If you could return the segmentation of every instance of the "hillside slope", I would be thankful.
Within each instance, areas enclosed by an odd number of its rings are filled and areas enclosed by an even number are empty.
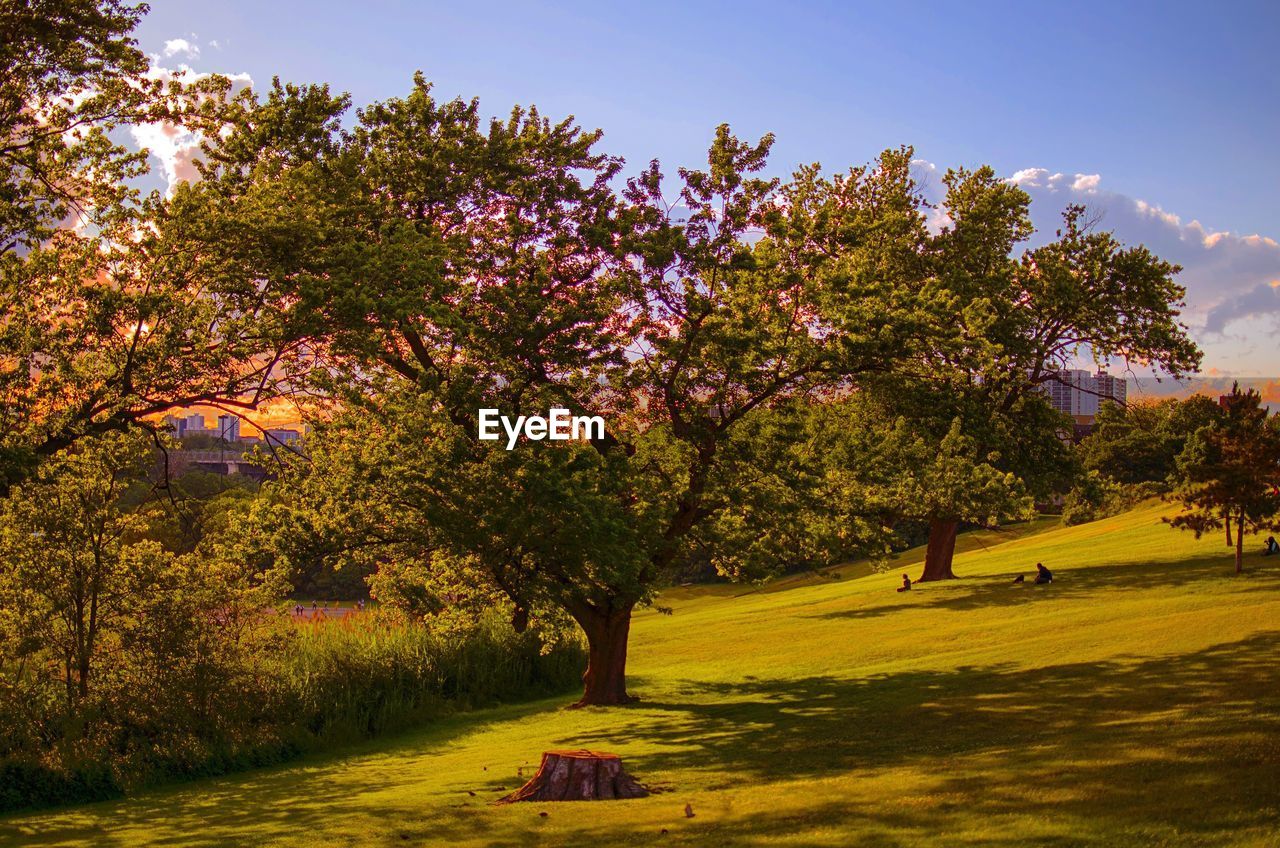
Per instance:
[[[1280,845],[1280,562],[1251,555],[1237,578],[1222,539],[1195,540],[1160,523],[1162,507],[1154,506],[1088,525],[1021,534],[973,536],[955,564],[963,580],[896,593],[900,571],[917,572],[918,553],[902,557],[891,574],[795,581],[760,592],[743,587],[671,591],[664,599],[674,614],[643,613],[636,622],[632,646],[632,688],[644,701],[623,709],[564,710],[562,700],[475,713],[335,758],[155,792],[129,800],[0,821],[0,844],[81,845],[235,844],[668,845]],[[588,746],[620,753],[633,775],[666,791],[638,801],[493,807],[488,803],[527,778],[542,749]],[[1012,585],[1014,573],[1032,573],[1038,560],[1055,570],[1053,586]]]

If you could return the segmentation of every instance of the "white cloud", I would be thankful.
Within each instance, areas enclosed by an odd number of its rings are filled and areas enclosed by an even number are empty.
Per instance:
[[[1159,256],[1183,267],[1177,279],[1187,290],[1187,305],[1183,317],[1206,352],[1208,362],[1219,367],[1274,375],[1280,368],[1273,344],[1254,344],[1261,339],[1274,338],[1274,329],[1264,329],[1280,320],[1280,233],[1247,235],[1212,230],[1197,220],[1185,218],[1148,201],[1104,189],[1100,174],[1065,174],[1033,166],[1014,172],[1006,181],[1018,185],[1032,197],[1031,215],[1038,230],[1032,244],[1049,240],[1060,225],[1062,209],[1069,204],[1083,204],[1098,228],[1113,231],[1122,244],[1145,245]],[[912,163],[916,172],[924,176],[938,173],[935,165],[922,160]],[[927,197],[934,203],[940,201],[943,188],[935,178],[928,185]],[[930,227],[946,221],[936,212],[930,215]]]
[[[1071,186],[1073,191],[1082,192],[1091,192],[1095,191],[1100,181],[1100,175],[1096,174],[1089,175],[1081,174],[1077,174],[1075,179]]]
[[[1044,168],[1026,168],[1016,172],[1006,180],[1025,189],[1041,188],[1052,192],[1067,191],[1084,194],[1091,194],[1096,191],[1101,179],[1099,174],[1079,174],[1069,175],[1059,172],[1051,172]]]
[[[130,132],[136,144],[141,148],[146,148],[159,163],[166,179],[167,193],[171,193],[178,182],[195,180],[200,175],[194,164],[204,138],[197,132],[170,122],[159,122],[131,126]],[[172,80],[190,83],[211,75],[206,73],[198,73],[183,64],[176,69],[165,68],[154,64],[147,75],[165,82]],[[233,83],[233,93],[247,87],[252,87],[253,81],[247,73],[225,74]]]
[[[1012,176],[1008,178],[1008,181],[1014,184],[1026,187],[1032,187],[1042,185],[1045,180],[1049,177],[1049,170],[1042,168],[1027,168],[1015,172]]]
[[[1212,231],[1196,220],[1187,221],[1153,203],[1100,188],[1100,175],[1051,176],[1045,168],[1020,170],[1011,178],[1032,196],[1032,217],[1044,237],[1056,230],[1062,208],[1071,202],[1085,205],[1092,216],[1100,216],[1096,226],[1113,231],[1124,244],[1144,244],[1161,257],[1183,266],[1178,279],[1187,289],[1187,321],[1203,333],[1220,334],[1235,320],[1265,314],[1280,314],[1280,303],[1270,282],[1280,277],[1280,246],[1274,238],[1258,234],[1242,235],[1226,231]]]
[[[145,148],[160,162],[170,194],[177,182],[194,180],[199,175],[193,163],[200,146],[199,134],[168,122],[145,124],[131,127],[130,131],[136,144],[141,148]]]
[[[195,44],[183,38],[167,39],[164,44],[163,53],[163,57],[170,57],[181,54],[194,59],[200,55],[200,48]]]

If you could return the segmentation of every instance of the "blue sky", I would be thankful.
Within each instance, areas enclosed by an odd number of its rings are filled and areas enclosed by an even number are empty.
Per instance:
[[[157,0],[138,33],[141,46],[171,68],[184,63],[199,71],[246,73],[260,86],[276,75],[292,81],[326,81],[361,103],[404,93],[413,70],[422,69],[442,96],[479,96],[486,113],[503,114],[514,104],[536,103],[550,117],[574,114],[583,125],[606,130],[604,146],[636,167],[657,156],[668,168],[702,162],[715,125],[727,120],[742,137],[776,132],[773,162],[778,173],[815,159],[832,169],[864,162],[889,145],[912,144],[921,159],[939,166],[988,164],[1021,181],[1035,197],[1037,223],[1049,228],[1062,203],[1080,199],[1106,212],[1103,223],[1127,241],[1144,241],[1187,266],[1191,322],[1210,355],[1208,365],[1233,373],[1280,374],[1280,282],[1280,188],[1280,3],[1197,4],[1165,3],[1030,4],[1010,3],[869,4],[855,3],[366,3]],[[165,54],[165,43],[180,37],[188,46]]]

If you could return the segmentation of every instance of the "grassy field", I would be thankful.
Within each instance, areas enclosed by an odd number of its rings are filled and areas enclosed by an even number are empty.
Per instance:
[[[564,699],[470,714],[335,757],[160,791],[126,800],[0,821],[0,844],[59,845],[733,845],[843,846],[986,845],[1280,845],[1280,562],[1252,554],[1242,577],[1233,576],[1230,552],[1219,537],[1197,541],[1160,523],[1161,507],[1154,507],[1071,529],[1043,522],[1012,534],[970,534],[955,567],[966,579],[895,594],[902,570],[917,571],[918,551],[904,557],[889,575],[850,565],[839,577],[794,579],[753,592],[744,586],[676,590],[663,597],[675,614],[643,613],[633,629],[631,687],[644,701],[623,709],[564,710]],[[637,779],[665,791],[638,801],[492,806],[490,802],[521,783],[546,748],[587,747],[618,752]],[[1055,570],[1053,586],[1010,585],[1014,573],[1032,573],[1037,560]]]

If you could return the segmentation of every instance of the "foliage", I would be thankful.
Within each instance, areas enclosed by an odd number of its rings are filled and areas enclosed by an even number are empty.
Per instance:
[[[234,133],[212,155],[205,181],[189,193],[202,230],[232,236],[218,243],[234,256],[256,252],[260,229],[243,225],[262,206],[296,210],[294,241],[317,249],[245,267],[245,275],[293,279],[298,302],[313,309],[331,366],[320,386],[352,412],[332,427],[334,448],[365,433],[384,442],[378,460],[338,462],[343,491],[371,499],[357,522],[372,534],[352,544],[397,546],[381,560],[479,574],[517,609],[556,607],[582,624],[594,646],[617,661],[631,611],[714,537],[693,531],[718,512],[737,509],[757,469],[738,461],[758,417],[810,389],[890,364],[913,344],[919,290],[893,264],[902,249],[877,234],[923,227],[916,202],[902,192],[910,152],[888,150],[875,165],[830,182],[802,172],[787,186],[754,175],[765,167],[771,137],[749,145],[719,127],[704,171],[680,169],[682,216],[673,213],[656,163],[615,192],[619,161],[594,149],[600,136],[522,109],[482,129],[476,102],[437,103],[420,77],[408,96],[361,109],[352,132],[340,136],[329,127],[345,105],[315,89],[277,89],[250,110],[250,122],[280,146],[268,157]],[[562,446],[526,443],[509,452],[475,440],[477,410],[542,411],[554,406],[606,418],[607,432],[593,443]],[[626,699],[619,665],[589,676],[589,697],[614,702]],[[276,157],[300,163],[281,172]],[[315,154],[302,164],[299,145]]]
[[[118,435],[61,455],[39,469],[37,476],[0,502],[0,552],[5,566],[0,576],[0,605],[9,611],[6,629],[11,659],[24,674],[26,665],[43,657],[59,671],[69,707],[88,696],[96,681],[96,661],[115,650],[124,634],[132,607],[151,593],[174,563],[158,544],[141,538],[146,525],[139,516],[125,512],[119,502],[149,456],[144,442]]]
[[[1184,291],[1173,279],[1178,269],[1141,247],[1123,248],[1110,233],[1093,231],[1081,208],[1068,208],[1054,240],[1016,256],[1015,248],[1030,237],[1029,195],[984,168],[950,170],[943,179],[947,191],[939,209],[945,222],[938,232],[930,232],[918,220],[895,255],[895,270],[928,295],[905,366],[861,383],[867,397],[859,401],[878,410],[872,423],[910,433],[924,451],[891,464],[909,478],[926,467],[909,462],[952,454],[952,467],[934,469],[940,475],[926,497],[891,497],[882,503],[887,517],[930,520],[931,553],[921,579],[952,577],[950,563],[958,523],[971,520],[975,505],[965,503],[967,486],[975,484],[990,516],[998,499],[1003,513],[1020,514],[1027,495],[1043,501],[1066,490],[1075,471],[1072,457],[1058,435],[1068,423],[1050,407],[1041,390],[1076,356],[1087,353],[1104,360],[1110,356],[1153,363],[1175,375],[1196,367],[1201,355],[1177,319]],[[954,452],[943,446],[963,437],[978,464],[961,474]],[[900,192],[910,199],[918,190],[906,175]],[[973,477],[983,464],[995,475],[982,482]]]
[[[882,407],[869,403],[870,398],[857,398],[839,408],[843,432],[826,435],[832,442],[832,473],[843,477],[851,497],[879,510],[888,524],[905,515],[929,520],[945,516],[988,528],[1034,516],[1033,501],[1022,482],[1014,473],[999,469],[1000,456],[989,450],[984,452],[976,439],[965,434],[961,419],[955,419],[940,440],[921,435],[919,424],[902,417],[885,420]]]
[[[1137,506],[1146,500],[1158,497],[1167,490],[1163,484],[1150,481],[1132,484],[1120,484],[1092,469],[1082,473],[1073,487],[1064,498],[1062,508],[1062,522],[1069,527],[1120,514]]]
[[[21,249],[35,249],[72,215],[103,216],[116,212],[132,196],[126,180],[145,170],[145,153],[131,152],[111,140],[109,132],[127,122],[164,116],[161,85],[146,77],[147,59],[129,35],[147,8],[110,0],[45,0],[32,2],[6,1],[0,11],[0,67],[5,68],[0,96],[0,175],[5,190],[0,194],[0,256]]]
[[[1178,460],[1184,483],[1172,494],[1185,510],[1169,521],[1174,527],[1193,531],[1197,537],[1208,531],[1225,529],[1228,543],[1236,547],[1236,572],[1243,569],[1243,535],[1269,529],[1280,529],[1280,415],[1270,415],[1256,390],[1242,391],[1237,383],[1228,395],[1223,396],[1221,416],[1211,426],[1202,428],[1190,437]],[[1232,542],[1232,522],[1236,528]]]
[[[464,629],[424,627],[385,613],[371,612],[337,622],[304,626],[283,664],[298,727],[327,742],[364,738],[422,724],[454,711],[560,693],[573,687],[580,679],[585,659],[581,644],[562,630],[515,633],[499,614],[483,614],[469,621]]]
[[[551,625],[520,635],[482,615],[460,627],[432,629],[368,613],[349,623],[300,627],[272,609],[288,587],[270,560],[247,555],[261,537],[247,496],[234,497],[231,508],[207,518],[199,543],[180,556],[153,539],[160,500],[138,500],[130,493],[155,459],[143,432],[86,439],[50,458],[0,502],[0,723],[7,729],[0,743],[0,809],[100,798],[156,780],[201,775],[274,762],[315,747],[392,730],[487,702],[562,691],[580,675],[582,650]],[[211,507],[231,492],[203,504]]]
[[[114,139],[129,126],[154,124],[216,136],[239,121],[226,77],[212,76],[169,81],[154,71],[129,35],[146,6],[130,6],[115,0],[42,0],[34,3],[6,2],[0,15],[0,58],[5,69],[0,90],[0,483],[6,487],[28,474],[41,460],[87,436],[152,425],[158,413],[201,402],[249,410],[273,393],[282,374],[276,363],[296,342],[269,285],[229,286],[220,270],[227,257],[198,253],[188,233],[178,191],[172,199],[154,192],[144,197],[133,182],[147,171],[146,151],[131,151]]]
[[[1131,403],[1126,406],[1105,403],[1099,411],[1092,432],[1080,444],[1078,449],[1083,466],[1121,484],[1157,483],[1166,486],[1176,485],[1178,475],[1177,458],[1194,432],[1217,421],[1220,414],[1218,405],[1207,397],[1195,396],[1185,400],[1169,399],[1145,403]]]

